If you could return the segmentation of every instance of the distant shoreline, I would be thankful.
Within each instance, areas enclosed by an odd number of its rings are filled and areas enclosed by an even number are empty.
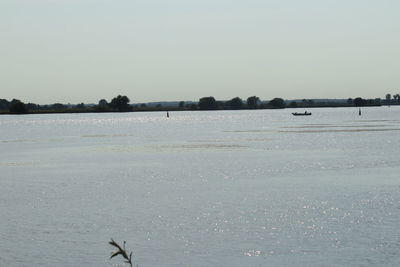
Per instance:
[[[368,105],[364,106],[344,105],[315,105],[311,106],[300,106],[294,107],[274,108],[270,107],[260,108],[250,108],[230,109],[226,108],[216,109],[182,109],[175,107],[149,108],[134,108],[129,111],[116,111],[108,110],[100,111],[93,108],[88,108],[77,110],[78,109],[69,108],[57,110],[35,110],[29,111],[25,113],[15,113],[5,110],[0,110],[0,115],[24,115],[47,114],[71,114],[94,113],[122,113],[145,112],[163,112],[172,111],[176,112],[183,111],[199,111],[197,112],[206,111],[221,111],[250,110],[266,110],[289,109],[303,109],[326,108],[344,108],[367,107],[372,107],[387,106],[385,105]]]
[[[160,102],[138,103],[130,104],[130,99],[126,96],[118,95],[109,102],[103,98],[96,104],[64,104],[58,103],[46,105],[40,105],[32,103],[25,103],[17,99],[9,101],[5,99],[0,99],[0,115],[21,114],[60,114],[67,113],[71,114],[76,113],[103,113],[126,112],[155,112],[178,111],[226,110],[245,110],[268,109],[283,109],[287,108],[300,109],[323,108],[354,107],[392,105],[400,105],[400,97],[382,99],[378,98],[372,99],[364,99],[360,97],[344,99],[305,99],[285,100],[281,98],[274,98],[269,101],[261,100],[256,96],[248,97],[246,101],[238,97],[227,100],[220,101],[211,96],[200,98],[198,102],[192,101],[180,101]]]

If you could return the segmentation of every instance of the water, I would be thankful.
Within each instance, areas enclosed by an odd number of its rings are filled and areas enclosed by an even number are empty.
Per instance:
[[[363,108],[363,115],[358,117],[358,108],[312,109],[313,116],[293,117],[290,110],[224,111],[212,112],[170,112],[170,119],[163,113],[83,114],[0,116],[0,266],[53,266],[123,266],[121,259],[109,259],[112,248],[106,243],[112,238],[119,242],[126,240],[128,249],[133,251],[135,262],[141,266],[399,266],[400,262],[400,155],[400,107]]]

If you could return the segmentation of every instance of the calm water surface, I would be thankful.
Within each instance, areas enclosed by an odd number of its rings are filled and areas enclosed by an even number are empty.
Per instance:
[[[119,259],[108,260],[112,249],[107,243],[111,237],[119,241],[126,240],[128,249],[133,250],[136,263],[141,266],[400,266],[400,107],[363,108],[363,115],[358,117],[358,108],[312,109],[313,116],[293,117],[290,110],[229,111],[213,112],[170,112],[170,119],[163,113],[84,114],[0,116],[0,266],[18,267],[91,266],[123,266]]]

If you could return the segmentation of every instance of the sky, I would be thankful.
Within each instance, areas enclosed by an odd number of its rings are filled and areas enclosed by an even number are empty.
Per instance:
[[[264,100],[280,97],[287,99],[320,98],[369,98],[384,97],[386,93],[400,93],[400,1],[395,0],[45,0],[0,0],[0,97],[10,100],[14,98],[39,104],[60,103],[96,103],[101,99],[110,100],[119,94],[128,96],[133,103],[158,101],[196,101],[203,96],[213,96],[219,100],[227,100],[237,96],[243,99],[255,95]]]

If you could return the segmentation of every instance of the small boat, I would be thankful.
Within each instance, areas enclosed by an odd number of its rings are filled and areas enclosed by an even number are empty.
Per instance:
[[[292,113],[292,115],[297,116],[308,116],[313,114],[310,112],[305,111],[304,113],[297,113],[299,112]]]

